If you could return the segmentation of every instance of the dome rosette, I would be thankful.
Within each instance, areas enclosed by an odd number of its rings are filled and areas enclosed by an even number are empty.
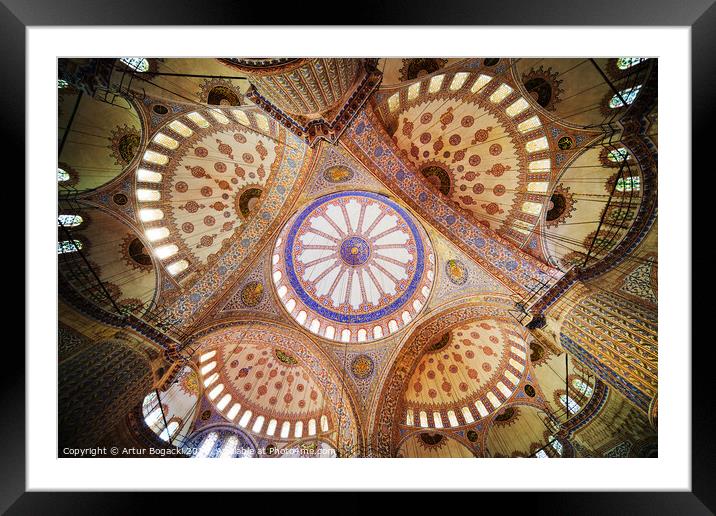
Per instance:
[[[433,285],[435,261],[432,247],[425,231],[405,209],[381,194],[358,191],[344,191],[321,197],[294,216],[283,229],[276,243],[272,260],[274,286],[284,307],[293,318],[312,332],[327,339],[343,342],[367,342],[381,339],[395,333],[415,319],[426,305]]]

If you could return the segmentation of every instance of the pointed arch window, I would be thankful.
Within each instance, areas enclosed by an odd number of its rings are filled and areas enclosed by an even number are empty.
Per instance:
[[[638,85],[633,87],[624,89],[620,91],[618,95],[616,94],[610,99],[609,104],[609,108],[618,108],[624,106],[624,102],[629,105],[633,103],[639,93],[641,89],[642,85]],[[622,98],[624,101],[622,103]]]
[[[149,62],[146,58],[136,57],[128,57],[126,58],[121,58],[120,60],[124,65],[133,70],[137,72],[145,72],[149,70]]]

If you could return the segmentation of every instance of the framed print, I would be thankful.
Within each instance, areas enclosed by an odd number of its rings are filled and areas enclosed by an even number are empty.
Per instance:
[[[392,5],[342,21],[352,25],[373,21],[386,26],[224,26],[226,14],[216,2],[195,12],[178,2],[169,9],[124,3],[120,13],[76,4],[33,6],[6,1],[2,14],[6,92],[3,99],[8,148],[25,148],[28,312],[25,359],[10,360],[4,394],[15,424],[7,425],[3,508],[12,513],[126,511],[153,504],[135,491],[224,491],[420,490],[501,492],[530,491],[513,499],[522,506],[553,504],[551,513],[709,514],[712,509],[713,418],[705,384],[708,351],[691,338],[691,156],[706,155],[715,10],[709,3],[639,5],[513,3],[519,22],[492,8],[454,4],[433,15],[416,8],[401,21],[424,26],[392,26],[401,16]],[[300,8],[293,24],[309,17]]]

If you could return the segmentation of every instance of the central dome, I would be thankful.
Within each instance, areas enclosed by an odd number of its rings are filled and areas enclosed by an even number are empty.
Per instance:
[[[426,304],[434,278],[434,255],[426,233],[407,211],[383,195],[371,192],[345,191],[322,197],[312,202],[290,220],[277,240],[273,258],[273,281],[284,306],[294,319],[314,333],[329,339],[345,342],[366,342],[379,339],[394,333],[414,319]]]

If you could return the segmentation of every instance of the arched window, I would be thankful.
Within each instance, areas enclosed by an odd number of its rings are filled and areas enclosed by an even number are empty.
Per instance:
[[[65,240],[57,243],[57,254],[63,254],[75,252],[82,249],[84,244],[79,240]]]
[[[572,384],[576,390],[588,398],[592,396],[593,390],[587,383],[578,378],[573,380]]]
[[[637,58],[633,57],[625,58],[623,57],[618,59],[616,65],[618,69],[623,70],[627,69],[636,65],[646,60],[648,58]]]
[[[554,449],[557,454],[561,456],[563,452],[563,446],[561,442],[552,436],[550,436],[551,444],[552,448]]]
[[[633,87],[624,89],[620,91],[618,95],[616,94],[610,99],[609,104],[609,108],[618,108],[623,106],[622,98],[627,105],[632,104],[639,92],[642,86],[638,85]]]
[[[155,392],[151,392],[144,399],[142,408],[144,417],[145,424],[155,433],[160,435],[163,440],[168,441],[168,435],[174,435],[174,433],[177,429],[179,425],[172,425],[171,422],[167,425],[170,427],[170,433],[167,433],[164,424],[164,420],[160,406],[159,401]]]
[[[607,155],[608,160],[615,163],[621,163],[625,158],[630,159],[630,155],[626,148],[622,147],[610,151]]]
[[[156,432],[160,428],[162,421],[161,412],[158,407],[157,407],[146,415],[145,422],[149,428]]]
[[[143,402],[143,412],[145,415],[152,411],[157,405],[157,397],[155,392],[150,392],[145,398]]]
[[[570,397],[566,396],[565,394],[561,394],[559,397],[561,404],[567,408],[568,414],[574,414],[578,412],[582,407],[577,403]]]
[[[178,421],[170,421],[167,426],[160,434],[160,438],[165,441],[169,441],[171,436],[172,439],[178,430],[180,425]]]
[[[65,227],[75,227],[81,225],[84,219],[79,215],[62,214],[58,216],[58,225],[61,225]]]
[[[129,68],[137,72],[145,72],[149,70],[149,63],[146,58],[134,57],[129,58],[121,58],[120,61]]]
[[[58,183],[64,182],[69,180],[70,178],[70,174],[66,171],[63,169],[58,167],[57,170],[57,179]]]
[[[631,176],[631,177],[619,178],[616,185],[616,190],[620,192],[640,191],[640,176]]]
[[[230,436],[224,443],[219,454],[219,458],[233,458],[237,450],[239,444],[239,440],[237,436]]]
[[[218,434],[215,432],[211,432],[203,439],[195,455],[196,458],[205,458],[209,456],[213,449],[218,439]]]

